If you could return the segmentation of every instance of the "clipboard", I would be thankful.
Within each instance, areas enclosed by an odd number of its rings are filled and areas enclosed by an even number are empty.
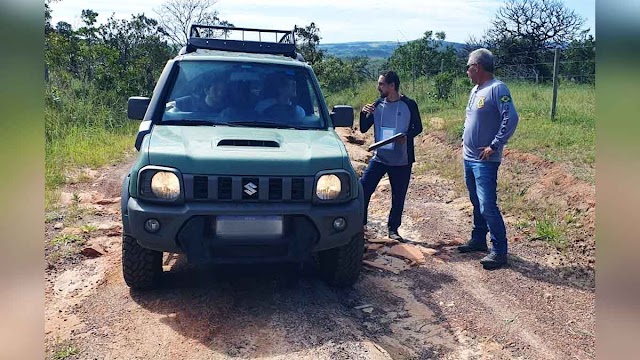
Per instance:
[[[368,151],[372,151],[377,149],[383,146],[395,141],[399,138],[406,135],[403,133],[399,133],[389,138],[372,144],[368,147]]]

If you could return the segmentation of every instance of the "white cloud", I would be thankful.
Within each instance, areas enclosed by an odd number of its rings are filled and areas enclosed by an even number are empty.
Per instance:
[[[316,0],[270,0],[266,1],[238,0],[219,0],[215,7],[219,12],[221,18],[229,21],[237,26],[254,28],[291,29],[294,25],[305,26],[314,21],[320,29],[323,43],[358,41],[399,41],[411,40],[421,37],[426,30],[444,31],[449,41],[464,42],[472,35],[481,36],[489,25],[497,9],[503,4],[503,0],[404,0],[392,2],[385,0],[342,0],[338,1]],[[50,5],[53,10],[53,24],[62,19],[78,27],[80,23],[79,17],[82,9],[92,9],[100,14],[98,20],[103,23],[113,12],[117,18],[130,18],[131,14],[143,13],[154,18],[154,9],[159,7],[162,1],[144,0],[64,0]],[[595,8],[592,14],[584,14],[585,17],[594,16]]]

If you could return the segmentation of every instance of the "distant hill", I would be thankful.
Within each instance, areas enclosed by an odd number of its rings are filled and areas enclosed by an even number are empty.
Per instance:
[[[404,42],[389,41],[371,42],[364,41],[362,42],[332,43],[330,44],[319,44],[319,48],[330,55],[341,57],[365,56],[371,58],[388,58],[398,46],[404,44]],[[451,45],[457,50],[462,48],[465,44],[445,41],[444,42],[445,47]]]

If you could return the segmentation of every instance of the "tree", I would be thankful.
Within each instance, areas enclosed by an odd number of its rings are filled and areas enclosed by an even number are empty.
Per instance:
[[[493,51],[498,60],[496,64],[497,68],[503,67],[504,75],[521,76],[536,76],[540,75],[549,78],[551,74],[552,66],[542,63],[554,61],[552,55],[548,50],[557,47],[566,46],[579,35],[584,19],[568,8],[559,0],[507,0],[497,12],[490,28],[481,40],[471,39],[467,44],[468,50],[480,47],[486,47]]]
[[[71,24],[60,21],[45,34],[45,66],[63,69],[77,76],[80,72],[79,65],[81,61],[78,59],[79,55],[79,40],[72,28]]]
[[[364,57],[357,57],[350,59],[343,59],[333,56],[325,56],[323,60],[314,64],[314,71],[317,75],[321,86],[325,90],[329,92],[337,92],[347,88],[353,88],[359,83],[366,80],[369,76],[366,69],[368,65],[368,58]]]
[[[445,47],[443,43],[446,37],[445,32],[439,32],[435,33],[435,38],[433,31],[426,31],[422,38],[408,42],[396,48],[383,67],[387,69],[392,69],[397,72],[400,76],[405,78],[432,75],[439,73],[441,69],[445,70],[455,68],[458,62],[456,54],[453,48],[449,46]]]
[[[189,38],[189,32],[191,24],[228,26],[233,27],[231,23],[221,20],[218,16],[218,12],[213,8],[218,0],[169,0],[161,5],[159,9],[155,11],[159,19],[158,21],[163,32],[174,45],[182,45],[186,44]],[[221,33],[216,36],[221,36]]]
[[[67,22],[59,22],[45,34],[45,65],[57,80],[74,78],[91,83],[97,90],[106,90],[124,98],[133,95],[150,94],[160,73],[168,59],[175,55],[175,51],[166,41],[156,21],[143,15],[132,15],[131,20],[117,19],[112,16],[102,25],[96,26],[98,13],[88,9],[82,11],[81,19],[84,25],[75,31]]]
[[[560,75],[575,82],[584,83],[595,83],[595,40],[593,36],[588,34],[588,31],[584,31],[579,39],[573,40],[561,54]]]
[[[307,62],[312,65],[322,61],[325,52],[319,49],[320,35],[320,30],[313,21],[312,23],[305,27],[296,27],[295,32],[297,46],[299,51]]]
[[[147,17],[141,14],[133,15],[131,20],[115,19],[112,15],[107,22],[99,28],[101,43],[99,48],[101,59],[98,63],[103,64],[97,71],[97,82],[99,86],[115,87],[119,94],[150,94],[157,78],[168,59],[175,55],[173,49],[166,43],[156,20]]]
[[[568,8],[559,0],[507,0],[503,6],[499,8],[496,17],[492,23],[493,27],[487,32],[487,37],[497,42],[507,42],[518,41],[537,49],[554,47],[558,44],[568,43],[576,37],[584,23],[584,19]]]

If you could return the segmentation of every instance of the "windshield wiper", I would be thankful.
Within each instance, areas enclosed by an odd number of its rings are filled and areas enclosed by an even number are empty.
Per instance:
[[[181,120],[165,120],[159,123],[159,125],[171,125],[194,126],[207,126],[222,125],[226,125],[225,123],[221,123],[209,121],[201,120],[194,120],[185,119]]]
[[[289,127],[292,128],[299,130],[318,130],[321,129],[315,126],[308,126],[300,125],[296,126],[292,125]]]
[[[278,128],[279,129],[295,128],[294,126],[277,123],[264,121],[233,121],[228,123],[230,126],[234,125],[252,127]]]

